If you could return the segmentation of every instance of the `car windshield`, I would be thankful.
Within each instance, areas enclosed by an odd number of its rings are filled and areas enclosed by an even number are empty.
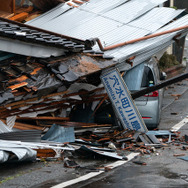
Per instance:
[[[132,91],[140,90],[140,89],[142,78],[143,73],[144,69],[144,63],[141,64],[126,72],[124,76],[123,77],[124,80],[129,90]]]
[[[136,91],[141,89],[141,87],[147,87],[151,86],[155,84],[154,80],[154,76],[152,71],[151,68],[143,63],[128,71],[126,73],[123,77],[124,80],[127,86],[130,91]]]
[[[154,78],[151,68],[147,66],[145,66],[144,69],[142,80],[141,87],[147,87],[151,86],[155,84],[154,82]]]

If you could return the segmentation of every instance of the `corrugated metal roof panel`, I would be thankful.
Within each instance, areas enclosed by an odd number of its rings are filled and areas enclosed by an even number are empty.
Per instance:
[[[108,1],[110,0],[90,0],[90,1],[82,5],[77,8],[70,9],[68,6],[66,10],[67,5],[59,6],[43,16],[34,20],[29,23],[38,27],[52,31],[62,34],[71,36],[76,38],[80,38],[85,40],[91,38],[98,37],[102,42],[106,46],[123,42],[133,39],[139,38],[154,32],[168,23],[175,17],[183,11],[166,8],[154,8],[166,0],[141,0],[131,0],[127,2],[127,0],[119,1],[121,0]],[[171,35],[165,35],[165,38],[158,37],[157,39],[153,39],[122,47],[120,47],[112,50],[104,52],[104,56],[114,56],[115,60],[121,61],[128,57],[132,55],[138,55],[144,52],[151,50],[155,47],[167,42],[167,41],[172,39]],[[95,50],[99,50],[99,47],[97,45],[92,48]],[[166,26],[164,29],[168,29]]]
[[[136,56],[145,52],[154,50],[155,48],[159,48],[165,44],[172,40],[174,36],[178,34],[181,31],[176,31],[178,32],[175,32],[157,37],[143,41],[132,44],[122,47],[107,51],[105,53],[106,56],[110,56],[108,55],[114,56],[115,60],[119,61],[123,61],[128,58],[134,55],[136,55]],[[188,15],[185,16],[170,24],[158,30],[156,33],[168,30],[179,27],[187,25],[188,21]]]
[[[148,34],[149,34],[149,31],[142,29],[126,25],[122,25],[122,26],[107,33],[101,36],[100,35],[100,39],[103,45],[106,46],[107,46],[119,43],[123,41],[127,41],[135,38],[139,38]],[[97,50],[98,48],[98,46],[95,46],[94,49]]]
[[[148,31],[153,32],[160,28],[162,26],[169,22],[183,12],[185,10],[176,10],[171,8],[167,8],[161,7],[159,8],[155,8],[150,11],[146,14],[142,16],[134,21],[130,22],[128,25],[136,27],[143,29],[150,30]]]
[[[48,24],[43,28],[48,28],[49,30],[48,26],[52,26],[48,23],[52,20],[56,18],[58,23],[58,17],[62,15],[62,13],[65,17],[64,16],[64,21],[68,21],[72,20],[73,22],[74,20],[74,24],[78,23],[77,21],[81,20],[82,22],[85,18],[87,21],[87,17],[89,19],[93,18],[90,16],[94,16],[92,17],[98,16],[93,14],[93,13],[97,14],[99,13],[103,13],[115,7],[128,1],[129,0],[115,0],[111,1],[107,0],[99,0],[101,1],[95,0],[91,0],[93,1],[89,1],[86,3],[77,8],[70,7],[70,6],[65,3],[66,4],[61,4],[47,12],[30,21],[27,22],[27,24],[29,24],[33,26],[41,26],[45,24]],[[79,9],[80,10],[82,10],[80,15]],[[59,23],[60,24],[62,23],[62,19]],[[64,27],[66,25],[63,21],[64,25],[63,23]],[[68,10],[71,10],[70,14]],[[82,11],[84,11],[84,15],[83,13]],[[70,16],[71,16],[71,20],[70,18]],[[69,20],[66,19],[68,19],[69,17]]]
[[[7,143],[7,141],[1,140],[0,141],[0,151],[2,151],[0,155],[0,163],[8,161],[17,161],[15,160],[22,161],[32,161],[36,159],[36,155],[37,153],[36,151],[22,145],[20,145],[17,143]],[[10,156],[14,155],[18,158],[13,158]]]
[[[157,31],[155,33],[164,31],[168,30],[182,26],[184,26],[188,25],[188,15],[186,15],[169,24],[164,27],[161,28]],[[170,35],[174,35],[174,33],[170,33],[172,34],[167,34]],[[165,38],[165,35],[162,35],[164,36],[160,36],[163,37]],[[176,31],[175,33],[177,33]]]
[[[82,25],[82,27],[86,28],[86,30],[88,29],[86,25],[85,27],[85,23],[88,22],[94,18],[98,16],[92,13],[81,10],[79,10],[75,8],[76,9],[73,9],[60,16],[60,15],[53,19],[48,19],[50,18],[44,17],[49,20],[44,22],[47,22],[45,23],[44,24],[42,19],[41,26],[38,20],[37,23],[38,21],[37,25],[34,21],[34,25],[41,28],[51,31],[55,31],[62,34],[64,33],[68,33],[69,30],[73,30]],[[33,23],[29,23],[29,25],[33,25]]]
[[[89,0],[91,1],[87,1],[89,2],[85,4],[78,8],[80,8],[80,9],[95,13],[95,14],[99,14],[99,13],[101,14],[106,12],[112,9],[114,9],[114,8],[127,2],[129,0],[115,0],[111,1],[107,0]]]
[[[117,13],[118,17],[116,20],[117,24],[123,17],[123,19],[128,17],[128,21],[124,20],[123,24],[124,23],[128,22],[134,19],[163,2],[166,0],[160,0],[154,3],[154,0],[143,0],[142,5],[142,11],[136,11],[136,9],[139,9],[140,4],[140,0],[134,0],[127,2],[127,0],[122,1],[118,0],[113,1],[103,0],[100,1],[96,0],[90,0],[89,2],[84,4],[78,8],[74,8],[69,11],[63,11],[66,10],[66,6],[60,6],[46,14],[40,18],[35,19],[26,23],[30,25],[39,27],[47,30],[52,31],[63,34],[71,32],[69,35],[73,34],[78,37],[84,36],[80,38],[89,38],[101,35],[101,33],[97,35],[89,32],[89,30],[94,31],[98,30],[99,26],[102,26],[105,24],[105,29],[111,31],[111,25],[108,26],[109,20],[114,20],[113,13]],[[105,15],[101,13],[106,12]],[[109,14],[109,17],[106,15]],[[59,12],[55,13],[52,12]],[[101,24],[102,21],[102,25]]]
[[[85,23],[67,31],[68,32],[70,36],[75,36],[81,39],[87,39],[93,37],[99,37],[107,33],[112,31],[117,28],[121,26],[122,24],[116,22],[112,20],[110,20],[100,16],[97,17]]]
[[[132,0],[125,4],[111,10],[104,14],[102,15],[104,16],[113,19],[117,21],[125,24],[137,18],[148,11],[160,4],[166,1],[164,0],[153,1],[149,0],[141,0],[143,1],[137,0]]]
[[[20,131],[14,131],[2,133],[0,133],[0,139],[3,140],[14,140],[18,141],[31,142],[40,142],[41,140],[41,135],[42,131],[36,130],[24,130]]]
[[[63,5],[59,6],[58,7],[53,9],[53,11],[49,11],[49,14],[47,13],[39,18],[39,17],[29,22],[27,22],[27,24],[49,30],[50,31],[55,31],[58,33],[66,33],[75,29],[76,30],[78,26],[80,30],[80,24],[83,28],[87,28],[87,30],[91,29],[87,27],[87,22],[92,22],[92,28],[93,28],[95,24],[96,28],[98,24],[95,19],[100,20],[104,23],[103,19],[106,19],[107,23],[109,23],[108,19],[104,18],[101,17],[96,13],[100,12],[104,12],[127,1],[127,0],[122,1],[118,0],[116,0],[112,2],[110,2],[106,0],[101,1],[97,1],[93,0],[94,1],[90,1],[87,3],[78,8],[72,8],[71,11],[66,11],[70,9],[71,8],[67,5]],[[99,10],[95,12],[97,8]],[[95,18],[98,17],[99,16],[99,18]]]
[[[50,20],[53,19],[58,16],[62,14],[68,10],[73,8],[71,8],[71,7],[65,4],[62,4],[58,5],[58,6],[43,14],[37,17],[36,18],[29,21],[27,23],[31,25],[36,26],[41,25],[46,23]]]
[[[136,66],[138,64],[147,60],[153,56],[154,54],[158,54],[157,53],[167,49],[172,42],[173,41],[167,41],[169,42],[162,44],[164,45],[157,47],[159,48],[154,48],[151,50],[145,52],[141,54],[137,55],[133,61],[134,66]]]

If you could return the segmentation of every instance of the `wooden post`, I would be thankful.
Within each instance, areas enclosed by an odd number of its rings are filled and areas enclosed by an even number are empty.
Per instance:
[[[0,0],[0,6],[1,4],[0,9],[0,11],[10,13],[15,13],[15,0],[5,0],[7,1],[3,0]]]
[[[15,6],[15,0],[12,0],[12,13],[16,14],[15,13],[15,8],[16,4]]]

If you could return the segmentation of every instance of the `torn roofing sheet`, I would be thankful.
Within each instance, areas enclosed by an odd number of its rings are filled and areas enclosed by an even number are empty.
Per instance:
[[[114,1],[104,0],[99,1],[97,0],[91,0],[93,1],[89,1],[81,6],[86,9],[86,11],[83,11],[77,12],[77,9],[74,9],[67,4],[68,3],[62,4],[61,4],[47,12],[32,20],[27,22],[27,24],[34,26],[39,26],[39,25],[44,28],[49,26],[48,22],[54,19],[58,19],[62,14],[66,14],[64,16],[70,19],[71,22],[66,22],[72,24],[78,23],[76,24],[79,25],[82,21],[82,23],[86,21],[91,19],[92,12],[90,14],[91,8],[93,13],[95,11],[96,14],[103,13],[126,2],[129,0],[112,0]],[[93,14],[93,18],[94,17],[97,15]],[[74,13],[75,11],[76,15],[75,17],[74,15]],[[65,25],[62,27],[66,27],[66,23]],[[71,16],[71,20],[69,17],[69,16]],[[74,17],[73,19],[72,16],[74,16]],[[57,27],[56,30],[58,29]]]
[[[78,8],[75,8],[64,12],[55,17],[50,17],[47,13],[45,17],[46,19],[45,21],[43,16],[41,22],[39,18],[37,18],[35,23],[35,19],[27,23],[27,24],[45,29],[59,33],[63,34],[67,33],[71,36],[77,36],[77,37],[85,40],[94,37],[100,37],[107,33],[108,33],[118,28],[123,26],[129,22],[139,17],[159,4],[164,2],[164,0],[161,0],[154,3],[150,0],[145,0],[141,2],[139,0],[125,1],[119,2],[121,1],[112,1],[108,2],[105,0],[96,2],[96,0],[91,0],[86,4],[84,4]],[[63,9],[63,6],[59,8],[59,9]],[[55,13],[58,9],[54,9]],[[123,21],[119,20],[123,18]],[[127,36],[126,32],[124,35]],[[124,29],[121,30],[125,32]],[[117,17],[116,19],[113,17]],[[116,36],[118,32],[117,30]]]
[[[72,147],[63,147],[63,145],[62,144],[58,144],[54,142],[50,143],[44,142],[45,143],[38,142],[40,143],[28,142],[11,141],[5,140],[0,140],[0,163],[8,162],[21,161],[32,161],[36,159],[37,155],[37,151],[34,150],[39,149],[53,149],[56,153],[57,155],[59,150],[66,150],[73,151],[76,150]]]
[[[41,140],[41,132],[43,131],[37,130],[23,130],[21,131],[13,131],[4,133],[0,133],[0,140],[9,140],[16,141],[31,142],[40,142]]]
[[[52,142],[44,141],[39,143],[29,142],[12,141],[2,140],[0,140],[0,146],[5,147],[7,145],[11,145],[13,147],[18,147],[22,148],[23,147],[27,147],[31,149],[47,149],[62,150],[66,150],[72,151],[76,150],[72,147],[68,145],[67,146],[63,145],[65,144]]]
[[[154,51],[158,52],[163,49],[168,47],[173,41],[173,38],[179,34],[186,35],[188,31],[188,29],[183,31],[178,31],[157,37],[135,43],[134,44],[126,45],[122,47],[110,50],[105,52],[106,55],[109,55],[114,56],[117,61],[122,61],[132,56],[137,56],[146,54],[145,55],[145,56],[148,60],[148,56],[151,57],[154,53],[153,54]],[[185,16],[169,24],[155,32],[156,33],[161,32],[175,28],[176,28],[187,25],[188,21],[188,15]],[[148,52],[149,54],[149,55],[147,54]]]
[[[56,142],[64,143],[71,142],[75,142],[74,128],[72,127],[63,127],[59,125],[53,124],[46,134],[42,137],[42,140],[46,140]]]
[[[142,2],[138,0],[130,0],[132,1],[124,0],[115,0],[111,1],[107,0],[91,0],[86,3],[82,5],[75,9],[71,9],[70,7],[65,4],[60,5],[46,13],[28,22],[27,23],[27,24],[35,26],[39,26],[42,28],[47,28],[45,29],[60,31],[65,32],[64,28],[49,28],[51,23],[52,24],[57,24],[59,20],[63,20],[65,24],[64,24],[60,22],[59,24],[66,27],[67,23],[69,24],[71,21],[72,28],[73,28],[77,25],[83,24],[91,20],[96,17],[104,17],[110,20],[115,20],[115,21],[120,22],[120,18],[124,18],[123,22],[124,24],[140,16],[151,9],[160,4],[166,1],[164,0],[153,1],[151,0],[142,0]],[[116,20],[114,18],[114,16],[119,18]],[[107,17],[106,14],[111,14]],[[69,27],[71,27],[70,24]]]
[[[8,161],[31,161],[36,159],[36,155],[37,153],[36,151],[31,149],[27,147],[16,145],[18,144],[10,143],[6,143],[5,141],[1,140],[0,141],[0,163],[2,163]],[[13,153],[14,155],[11,154]]]
[[[0,122],[0,135],[1,133],[10,132],[12,130],[10,129],[1,121]]]
[[[145,14],[139,18],[133,21],[128,24],[130,26],[137,27],[146,30],[150,31],[151,33],[154,32],[162,26],[169,22],[176,17],[181,14],[184,10],[176,10],[172,8],[160,7],[160,8],[158,7],[153,9],[146,14]]]
[[[30,25],[39,27],[48,30],[62,34],[68,33],[71,36],[84,40],[98,37],[104,47],[139,38],[156,32],[170,22],[185,10],[176,10],[172,8],[156,7],[166,1],[164,0],[157,1],[153,0],[145,0],[141,1],[139,0],[121,1],[117,0],[113,1],[101,0],[102,1],[91,0],[76,8],[68,9],[66,4],[60,5],[49,12],[27,23]],[[130,54],[133,54],[137,56],[147,53],[147,58],[151,57],[153,53],[163,49],[157,38],[155,41],[155,46],[147,47],[148,40],[143,42],[139,46],[140,50],[134,49],[131,44],[111,50],[105,51],[103,57],[114,57],[115,62],[122,62],[129,58]],[[165,41],[165,49],[172,41],[172,37]],[[98,45],[94,45],[93,50],[100,51]],[[179,25],[182,26],[187,25],[187,21]],[[173,28],[179,27],[176,24]],[[154,49],[157,47],[157,51]],[[138,44],[136,43],[134,47]]]
[[[81,154],[83,157],[84,155],[88,158],[93,157],[91,158],[95,157],[93,158],[109,157],[107,158],[122,160],[123,158],[123,157],[119,155],[115,152],[111,152],[93,149],[91,147],[83,145],[84,146],[82,146],[78,149],[75,151]]]

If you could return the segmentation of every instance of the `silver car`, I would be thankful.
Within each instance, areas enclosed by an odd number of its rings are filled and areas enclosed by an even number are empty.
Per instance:
[[[159,83],[166,78],[164,77],[166,76],[161,76],[156,60],[153,56],[150,60],[143,63],[127,71],[123,78],[129,89],[131,93],[144,89],[144,88],[152,86]],[[162,102],[163,96],[163,89],[159,89],[161,90],[158,90],[143,96],[136,99],[135,98],[135,103],[146,125],[149,129],[153,129],[157,127],[160,121],[161,111]]]
[[[151,59],[136,66],[129,70],[124,74],[123,78],[131,93],[138,91],[150,86],[160,83],[160,77],[159,70],[155,58],[151,58]],[[152,129],[157,127],[159,123],[160,119],[161,112],[161,108],[163,96],[163,89],[162,89],[155,91],[139,98],[135,99],[135,103],[142,117],[145,122],[148,129]],[[94,116],[92,115],[93,113],[90,106],[84,109],[83,110],[83,105],[81,105],[82,107],[72,111],[72,116],[71,121],[86,122],[104,123],[108,123],[116,125],[118,122],[116,119],[111,103],[107,102],[105,104],[104,102],[96,112]],[[164,77],[161,77],[162,78],[164,79]]]

